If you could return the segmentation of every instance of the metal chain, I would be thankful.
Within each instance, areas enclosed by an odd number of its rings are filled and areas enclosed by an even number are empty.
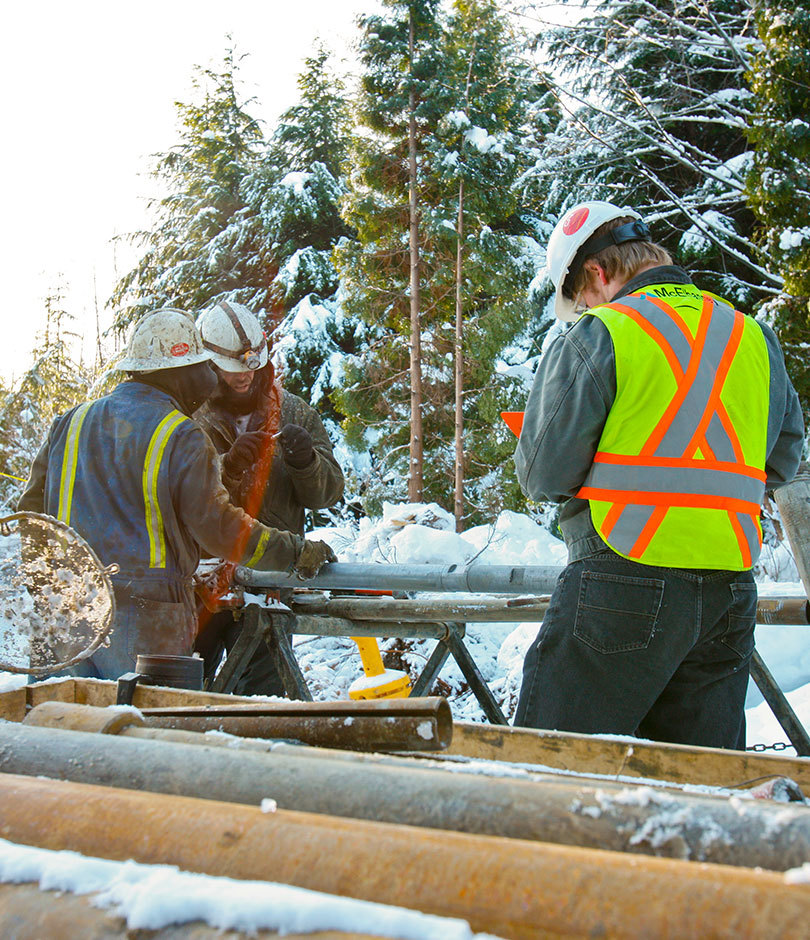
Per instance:
[[[762,752],[768,750],[781,751],[793,746],[791,744],[783,742],[777,742],[769,745],[763,744],[757,744],[746,748],[747,751]]]

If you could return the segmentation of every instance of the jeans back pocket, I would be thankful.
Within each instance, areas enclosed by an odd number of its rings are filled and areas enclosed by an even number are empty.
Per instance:
[[[601,572],[586,571],[582,574],[573,635],[600,653],[612,653],[646,649],[654,633],[664,594],[665,582],[659,579],[641,578]]]

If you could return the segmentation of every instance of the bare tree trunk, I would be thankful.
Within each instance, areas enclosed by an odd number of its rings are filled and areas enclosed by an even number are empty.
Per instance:
[[[457,229],[457,246],[455,280],[456,284],[455,303],[455,485],[454,512],[457,532],[462,531],[464,507],[464,450],[463,427],[463,405],[464,373],[462,275],[463,209],[464,192],[463,179],[459,180]]]
[[[414,87],[412,83],[409,94],[409,132],[408,139],[409,161],[410,269],[410,323],[411,329],[410,354],[411,410],[410,455],[408,494],[410,502],[421,502],[423,495],[423,442],[422,409],[423,399],[421,358],[421,335],[419,273],[419,222],[417,202],[416,120],[415,115],[416,104]],[[412,10],[409,19],[409,56],[411,81],[413,77],[414,39],[414,20]]]

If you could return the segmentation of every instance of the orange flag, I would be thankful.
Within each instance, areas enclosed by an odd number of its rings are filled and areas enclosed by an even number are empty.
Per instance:
[[[522,429],[524,418],[524,412],[502,412],[501,416],[509,428],[515,435],[519,437]]]

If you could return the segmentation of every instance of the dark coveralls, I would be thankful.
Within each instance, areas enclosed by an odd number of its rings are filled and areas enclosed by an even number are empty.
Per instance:
[[[255,408],[237,426],[237,418],[215,394],[196,412],[195,418],[206,431],[220,455],[228,452],[240,433],[259,430],[275,433],[289,423],[305,428],[311,434],[315,456],[310,465],[301,469],[289,466],[283,458],[280,446],[274,445],[266,484],[261,492],[251,497],[256,470],[252,468],[234,477],[223,471],[223,481],[236,505],[244,507],[262,523],[299,535],[304,534],[305,510],[326,508],[335,505],[343,494],[344,476],[334,456],[331,442],[319,414],[301,398],[280,388],[272,379],[272,367],[257,373],[257,379],[266,381]],[[196,648],[204,657],[207,677],[215,671],[225,647],[231,648],[241,628],[229,611],[210,615],[203,611]],[[240,694],[284,695],[283,685],[268,650],[261,644],[234,690]]]
[[[262,526],[232,504],[220,478],[219,462],[208,437],[195,422],[178,410],[178,402],[162,390],[134,380],[121,383],[107,397],[78,407],[57,418],[34,462],[27,486],[17,508],[61,517],[83,536],[105,565],[118,563],[120,570],[113,578],[117,612],[109,648],[103,647],[75,668],[75,674],[112,679],[134,669],[136,654],[191,655],[196,631],[196,614],[191,578],[199,563],[200,550],[263,569],[287,569],[295,563],[304,541],[299,537]],[[64,458],[66,446],[75,458],[75,471]]]
[[[617,391],[615,355],[611,336],[599,318],[585,315],[553,341],[537,369],[515,458],[519,481],[530,498],[564,503],[558,520],[569,552],[569,562],[560,577],[538,636],[527,651],[515,725],[588,733],[619,733],[679,743],[736,748],[745,746],[744,700],[748,681],[748,664],[753,651],[757,591],[751,572],[658,567],[627,559],[607,546],[593,525],[588,501],[575,496],[587,477]],[[803,421],[798,398],[787,376],[780,347],[772,331],[761,323],[770,367],[765,473],[768,490],[790,481],[798,468],[803,442]],[[692,280],[677,266],[660,266],[643,272],[627,282],[613,301],[651,285],[669,285],[673,293]]]

